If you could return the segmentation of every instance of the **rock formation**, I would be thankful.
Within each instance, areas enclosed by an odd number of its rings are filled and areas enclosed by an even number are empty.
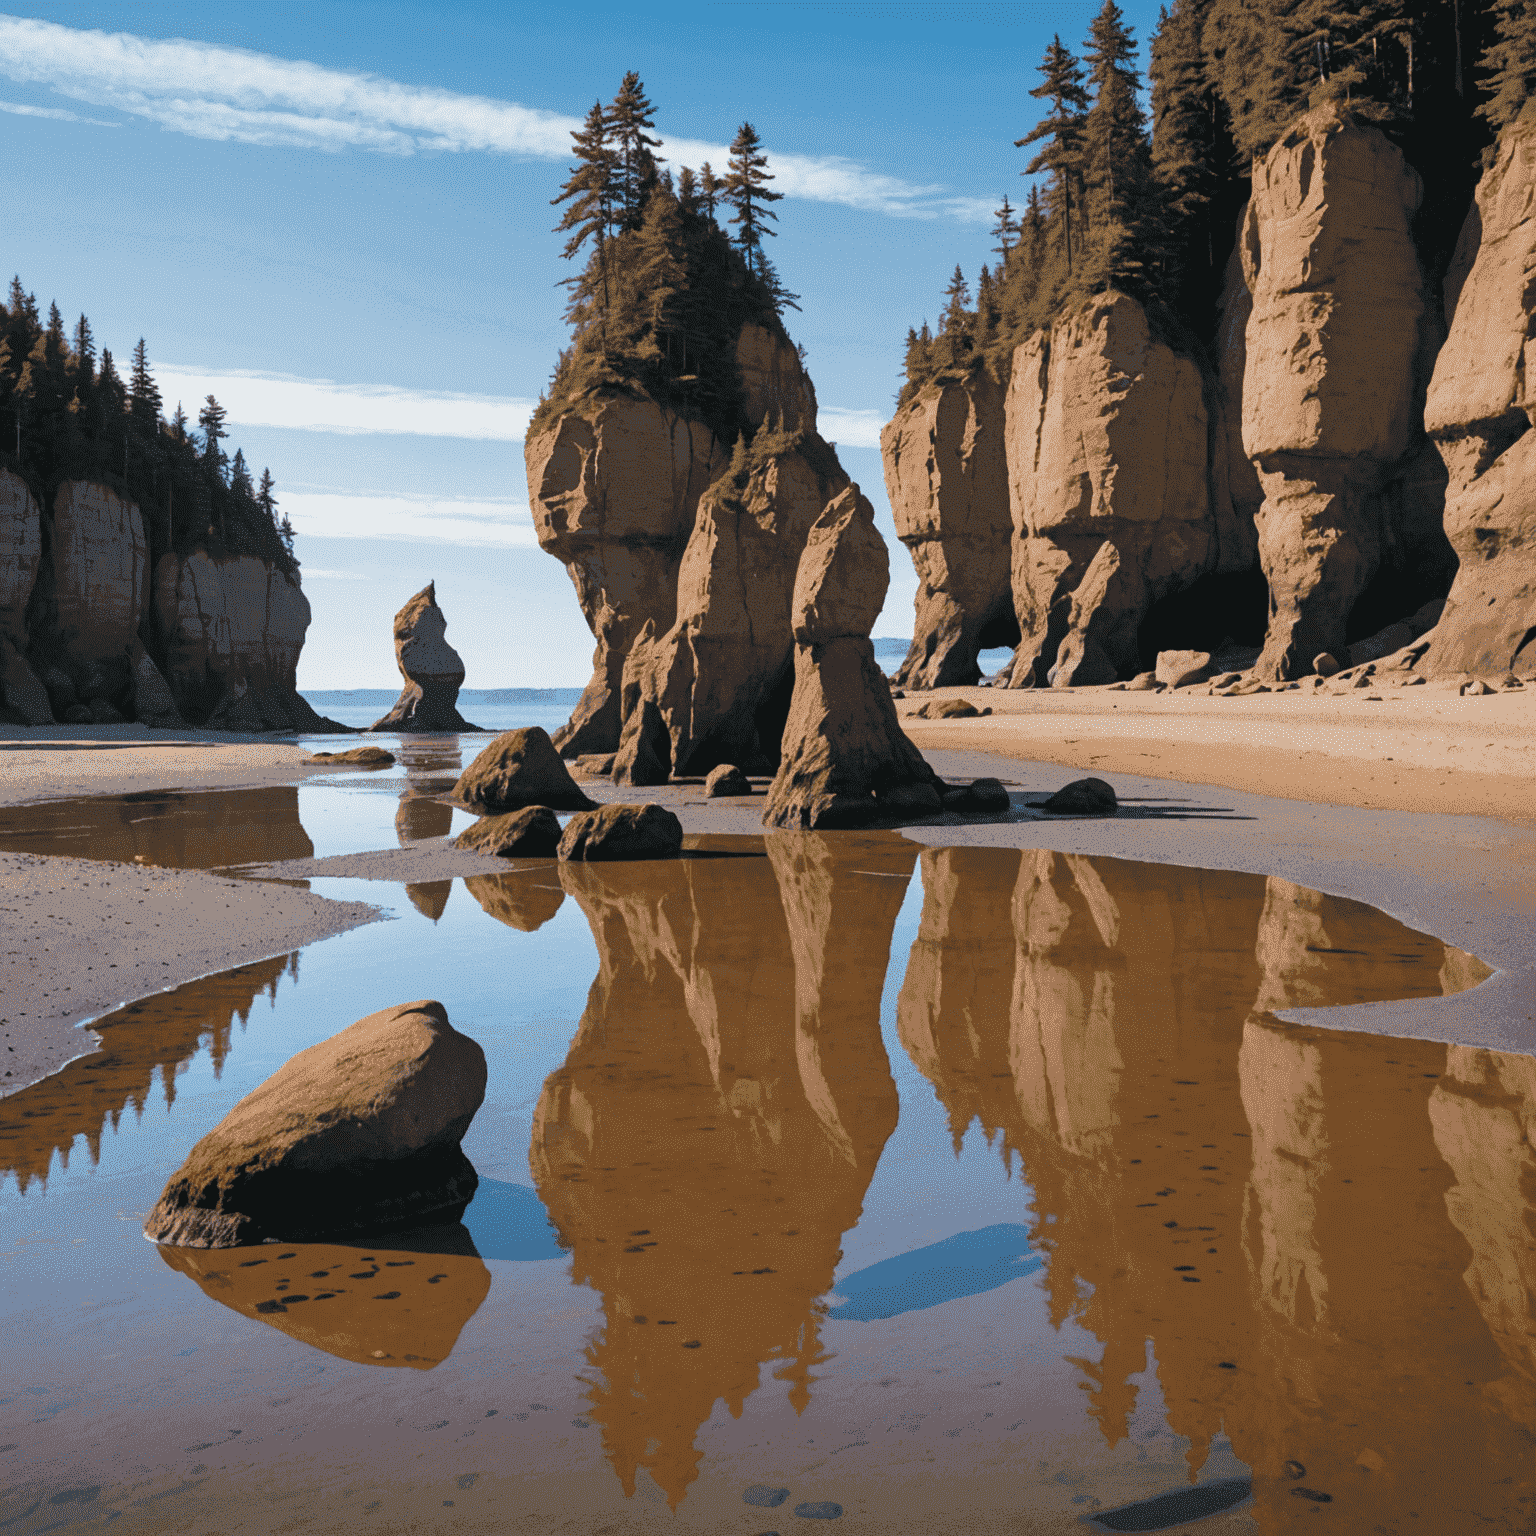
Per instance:
[[[1253,305],[1247,324],[1242,414],[1244,450],[1258,470],[1266,498],[1258,516],[1260,556],[1271,591],[1271,619],[1258,671],[1271,679],[1302,675],[1320,651],[1343,654],[1347,616],[1397,535],[1380,494],[1422,448],[1422,395],[1440,328],[1429,311],[1410,224],[1422,198],[1419,176],[1378,129],[1358,124],[1330,103],[1303,116],[1254,169],[1253,195],[1238,244]]]
[[[1140,302],[1112,292],[1065,317],[1050,334],[1040,333],[1015,351],[1006,400],[1005,431],[1012,527],[1012,592],[1021,639],[1008,677],[1011,687],[1105,683],[1138,670],[1137,632],[1152,602],[1214,568],[1216,554],[1207,475],[1209,424],[1200,367],[1155,335]]]
[[[556,733],[557,746],[566,755],[617,750],[620,729],[620,690],[625,657],[648,621],[657,633],[670,629],[674,620],[678,566],[704,490],[729,463],[729,452],[702,423],[679,417],[639,391],[585,397],[528,435],[525,445],[530,504],[540,547],[564,562],[596,644],[593,676],[566,726]]]
[[[459,655],[445,639],[446,619],[435,597],[434,581],[407,602],[394,617],[393,632],[396,660],[406,686],[390,711],[368,729],[375,731],[435,732],[479,729],[463,719],[455,704],[466,673]]]
[[[504,814],[484,817],[465,830],[453,843],[456,848],[482,852],[510,858],[553,858],[560,842],[561,830],[555,811],[540,804]]]
[[[922,388],[881,432],[886,486],[899,538],[908,549],[919,578],[912,647],[894,678],[902,686],[933,688],[974,683],[979,675],[978,650],[1017,642],[1009,556],[1008,473],[1004,440],[1004,390],[983,370],[965,380],[943,379]]]
[[[1469,672],[1497,676],[1536,664],[1536,431],[1536,388],[1531,382],[1536,353],[1536,104],[1533,100],[1500,135],[1493,162],[1480,181],[1444,285],[1448,336],[1436,362],[1425,408],[1426,426],[1449,472],[1444,528],[1461,563],[1429,650],[1428,665],[1440,673]]]
[[[812,529],[798,567],[793,593],[794,685],[777,774],[769,792],[763,821],[770,826],[817,828],[863,825],[875,819],[911,819],[940,812],[943,785],[902,730],[886,679],[876,663],[869,635],[883,604],[888,583],[888,559],[869,502],[850,484],[825,510]]]
[[[270,1240],[295,1241],[458,1219],[479,1182],[459,1144],[485,1094],[485,1055],[475,1041],[453,1029],[441,1004],[424,1000],[380,1011],[295,1056],[237,1105],[216,1128],[197,1143],[145,1222],[145,1234],[157,1242],[196,1248],[226,1248]]]
[[[608,804],[572,817],[560,838],[556,854],[561,861],[598,862],[675,859],[681,851],[684,833],[676,814],[659,805]]]
[[[812,526],[830,501],[848,482],[830,449],[814,434],[761,429],[738,472],[721,475],[704,494],[677,575],[676,622],[662,635],[648,621],[624,663],[621,701],[622,733],[612,773],[619,784],[664,784],[672,774],[704,773],[723,760],[744,765],[750,771],[769,771],[776,765],[792,673],[791,607],[797,564]]]
[[[594,805],[571,777],[547,733],[539,726],[505,732],[484,748],[458,778],[452,797],[466,808],[483,815],[497,815],[531,806],[544,806],[557,810],[588,810]]]

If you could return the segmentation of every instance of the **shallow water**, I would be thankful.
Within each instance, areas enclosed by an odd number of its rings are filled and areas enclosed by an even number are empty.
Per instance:
[[[794,1529],[835,1509],[850,1531],[1082,1531],[1081,1517],[1175,1494],[1195,1474],[1216,1505],[1252,1477],[1253,1501],[1211,1517],[1204,1530],[1529,1530],[1536,1444],[1535,1062],[1526,1057],[1281,1023],[1277,1010],[1457,992],[1487,974],[1477,961],[1370,908],[1273,879],[1028,850],[920,849],[897,834],[709,839],[710,857],[640,865],[511,864],[506,874],[444,883],[432,915],[396,895],[395,920],[145,1000],[100,1023],[105,1049],[0,1104],[0,1335],[8,1340],[0,1406],[0,1528],[189,1531]],[[430,995],[487,1050],[491,1083],[464,1146],[484,1181],[461,1226],[355,1242],[180,1253],[143,1242],[141,1220],[194,1141],[292,1054],[375,1008]],[[402,802],[382,781],[297,805],[297,827],[318,845],[345,794],[364,833]],[[326,879],[322,893],[377,901],[395,887]]]

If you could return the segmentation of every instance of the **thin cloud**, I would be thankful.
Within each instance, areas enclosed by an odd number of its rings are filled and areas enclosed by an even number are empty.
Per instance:
[[[194,420],[200,403],[211,393],[225,408],[231,424],[276,427],[343,434],[401,434],[513,442],[523,440],[534,402],[520,398],[419,390],[381,385],[361,385],[244,370],[215,371],[184,365],[156,365],[156,382],[169,408],[179,399]]]
[[[818,410],[817,424],[821,435],[837,445],[862,448],[878,448],[880,444],[880,433],[886,418],[881,412],[867,409],[847,409],[835,407],[824,407]]]
[[[302,537],[319,539],[374,540],[504,548],[538,548],[528,507],[520,502],[386,494],[286,491],[279,490],[279,505]]]
[[[409,85],[376,76],[183,39],[155,40],[128,34],[75,29],[36,19],[0,15],[0,72],[15,80],[45,86],[72,100],[110,107],[192,137],[272,146],[409,155],[424,151],[494,153],[565,161],[580,119],[491,98]],[[779,190],[790,196],[901,217],[985,221],[991,205],[976,198],[956,197],[940,184],[918,185],[874,171],[850,159],[783,153],[769,157]],[[726,147],[683,138],[664,138],[663,154],[676,163],[725,165]]]
[[[14,115],[112,128],[123,126],[119,123],[83,117],[73,112],[62,109],[46,108],[0,100],[0,111]]]

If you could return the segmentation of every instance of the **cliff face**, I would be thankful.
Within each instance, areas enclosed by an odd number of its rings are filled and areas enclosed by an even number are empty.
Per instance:
[[[1536,432],[1536,388],[1529,382],[1536,365],[1536,105],[1533,101],[1501,134],[1494,162],[1480,182],[1446,280],[1447,340],[1437,359],[1425,407],[1426,426],[1450,475],[1444,525],[1460,565],[1427,660],[1436,671],[1498,674],[1536,661]]]
[[[919,575],[912,648],[895,676],[902,686],[939,687],[972,683],[978,678],[977,652],[991,645],[1016,643],[1009,558],[1008,474],[1004,443],[1004,390],[983,371],[966,381],[946,380],[925,386],[883,430],[881,440],[886,484],[899,538],[908,550]]]
[[[1213,546],[1207,471],[1209,427],[1199,367],[1153,335],[1142,305],[1123,294],[1109,294],[1015,350],[1006,403],[1006,442],[1012,527],[1012,591],[1021,638],[1010,675],[1012,687],[1105,683],[1137,669],[1137,632],[1151,602],[1206,572]]]

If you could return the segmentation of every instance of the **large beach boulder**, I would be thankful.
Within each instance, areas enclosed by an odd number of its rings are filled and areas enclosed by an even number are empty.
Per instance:
[[[939,812],[943,784],[902,731],[886,677],[876,663],[869,635],[883,604],[889,577],[888,556],[868,501],[852,483],[828,506],[813,528],[799,564],[793,597],[794,687],[778,771],[768,795],[764,824],[781,827],[824,828],[864,824],[874,819],[902,820]]]
[[[546,806],[538,805],[499,815],[483,817],[459,835],[453,847],[511,858],[553,858],[561,838],[561,828],[555,812]]]
[[[895,675],[898,686],[932,688],[972,684],[980,674],[976,653],[985,647],[1017,643],[1009,553],[1011,531],[1004,433],[1004,389],[984,370],[965,380],[943,379],[926,384],[881,431],[881,446],[885,480],[899,539],[910,554],[919,578],[911,649]]]
[[[454,731],[478,729],[460,716],[455,704],[466,673],[461,658],[445,638],[446,618],[435,597],[435,582],[415,594],[394,617],[393,634],[397,664],[405,682],[401,695],[389,712],[368,729],[375,731]]]
[[[1423,666],[1438,672],[1496,675],[1536,664],[1536,431],[1536,386],[1531,376],[1536,363],[1536,201],[1536,104],[1534,100],[1500,134],[1492,163],[1480,181],[1445,282],[1448,337],[1437,359],[1425,407],[1426,426],[1450,474],[1444,524],[1460,565]]]
[[[1256,671],[1268,679],[1291,678],[1307,672],[1318,652],[1343,655],[1350,609],[1381,566],[1386,548],[1437,537],[1433,515],[1422,516],[1417,486],[1407,501],[1382,494],[1422,451],[1422,401],[1440,325],[1430,311],[1411,230],[1422,191],[1418,175],[1380,130],[1354,121],[1338,103],[1327,103],[1303,116],[1254,168],[1253,193],[1238,242],[1252,307],[1246,326],[1242,402],[1242,444],[1264,488],[1257,544],[1272,598],[1269,628]]]
[[[791,607],[798,563],[811,528],[826,505],[848,482],[829,447],[813,434],[780,431],[776,426],[761,428],[736,473],[723,475],[704,493],[677,577],[676,624],[660,635],[647,623],[623,667],[621,707],[623,729],[611,776],[619,783],[639,786],[666,783],[672,774],[704,773],[722,761],[741,763],[754,771],[769,771],[776,765],[786,709],[794,646]]]
[[[675,620],[678,565],[693,526],[701,494],[729,463],[729,452],[703,424],[678,416],[638,389],[587,395],[531,427],[525,442],[529,500],[540,548],[564,562],[596,644],[593,675],[567,724],[556,733],[557,746],[565,755],[616,751],[620,734],[620,691],[625,658],[647,622],[664,634]]]
[[[529,806],[544,806],[557,810],[587,810],[595,804],[578,787],[554,747],[549,735],[538,726],[504,732],[483,749],[458,778],[452,797],[467,808],[483,814],[495,815]]]
[[[484,1096],[487,1074],[484,1053],[475,1041],[453,1029],[440,1002],[418,1001],[380,1011],[300,1053],[246,1097],[192,1149],[145,1222],[145,1234],[156,1242],[196,1248],[224,1248],[264,1241],[301,1241],[437,1221],[455,1221],[474,1194],[479,1179],[459,1145]]]
[[[1138,671],[1138,630],[1151,604],[1215,568],[1208,480],[1209,422],[1200,367],[1155,334],[1140,302],[1113,290],[1069,312],[1048,332],[1039,333],[1015,350],[1005,405],[1005,428],[1012,526],[1012,589],[1020,639],[1008,681],[1014,687],[1105,684]]]
[[[557,853],[562,861],[625,861],[675,858],[681,851],[684,830],[675,814],[660,805],[607,804],[571,818],[559,842]]]

